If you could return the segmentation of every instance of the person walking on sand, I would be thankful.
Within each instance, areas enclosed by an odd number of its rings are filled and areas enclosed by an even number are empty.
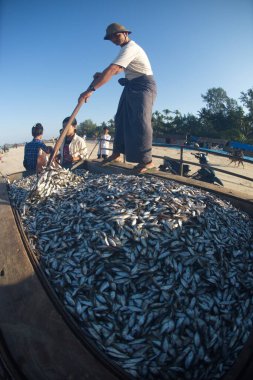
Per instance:
[[[109,152],[109,143],[111,139],[111,134],[110,136],[108,127],[104,127],[103,130],[103,132],[100,137],[99,140],[98,154],[97,155],[99,160],[101,157],[105,160],[108,156]]]
[[[107,158],[103,163],[119,160],[120,154],[125,154],[128,162],[139,163],[133,169],[136,174],[143,173],[155,167],[152,161],[152,138],[153,134],[151,122],[152,114],[152,108],[156,95],[156,86],[150,62],[144,50],[136,43],[129,38],[130,30],[117,23],[112,23],[107,27],[104,39],[110,41],[121,48],[118,55],[106,69],[102,72],[94,74],[94,80],[87,90],[80,95],[79,102],[87,102],[91,95],[99,88],[106,83],[115,75],[125,72],[125,78],[119,79],[119,83],[124,87],[119,103],[115,119],[115,134],[112,155]]]
[[[47,161],[47,155],[53,153],[53,148],[45,145],[42,141],[43,133],[43,127],[41,123],[36,123],[32,128],[32,132],[33,140],[25,145],[23,165],[29,174],[33,174],[42,170],[42,167],[46,165]]]

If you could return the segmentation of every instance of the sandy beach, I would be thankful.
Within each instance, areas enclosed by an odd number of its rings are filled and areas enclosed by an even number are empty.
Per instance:
[[[0,171],[2,175],[6,175],[18,172],[24,170],[23,164],[24,148],[25,147],[21,146],[16,148],[12,148],[6,153],[0,156]],[[215,168],[219,168],[228,171],[232,174],[234,173],[253,178],[252,173],[253,163],[244,163],[244,168],[240,165],[239,167],[235,167],[234,163],[229,165],[229,158],[217,156],[210,154],[208,156],[210,164]],[[216,171],[216,175],[223,181],[225,188],[242,192],[253,196],[253,181],[250,181],[227,174]],[[173,148],[157,147],[153,147],[153,156],[168,156],[175,159],[180,159],[180,151]],[[90,155],[89,159],[97,159],[97,152],[96,141],[92,140],[87,140],[88,155]],[[198,163],[198,160],[190,153],[192,152],[188,150],[184,152],[183,159],[187,161]],[[163,160],[158,158],[154,158],[154,163],[158,168],[163,162]],[[191,165],[191,169],[190,173],[191,175],[199,169],[197,166]]]

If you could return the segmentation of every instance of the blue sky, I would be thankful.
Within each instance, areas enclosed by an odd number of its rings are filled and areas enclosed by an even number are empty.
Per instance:
[[[0,0],[0,93],[1,129],[0,144],[20,142],[31,140],[31,128],[37,122],[41,122],[45,129],[44,138],[57,136],[63,119],[71,114],[77,103],[78,96],[85,90],[91,81],[94,73],[107,67],[118,53],[119,48],[103,38],[107,24],[118,22],[124,25],[132,31],[131,38],[144,48],[150,59],[158,87],[158,94],[154,109],[160,111],[167,109],[196,114],[204,104],[201,97],[211,87],[222,87],[230,97],[239,100],[241,91],[246,91],[253,86],[253,0],[130,0],[126,1],[106,0]],[[82,108],[77,117],[78,122],[91,119],[98,124],[114,117],[122,88],[118,83],[119,75],[99,89]]]

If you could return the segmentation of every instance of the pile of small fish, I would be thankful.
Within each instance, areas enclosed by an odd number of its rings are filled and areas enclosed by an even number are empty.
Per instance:
[[[52,195],[46,197],[45,186],[41,183],[43,197],[27,197],[27,191],[36,180],[33,176],[10,185],[10,198],[13,205],[19,209],[25,230],[53,287],[67,309],[76,320],[84,334],[93,340],[97,346],[130,375],[142,379],[186,379],[197,380],[220,379],[231,367],[240,353],[252,330],[253,308],[253,259],[252,222],[248,215],[238,210],[227,202],[207,192],[170,181],[148,176],[100,175],[80,171],[56,188],[53,184],[64,177],[60,171],[54,174],[54,179],[46,190]]]
[[[30,197],[36,198],[37,201],[41,200],[47,197],[56,192],[61,188],[68,187],[72,184],[77,185],[78,177],[70,171],[59,166],[57,167],[51,166],[47,168],[39,175],[37,180],[32,188],[31,192]],[[83,181],[79,176],[79,182]]]

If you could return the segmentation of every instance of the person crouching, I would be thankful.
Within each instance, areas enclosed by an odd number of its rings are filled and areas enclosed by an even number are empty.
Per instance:
[[[60,149],[60,163],[62,167],[66,168],[70,168],[79,161],[83,160],[87,158],[87,149],[86,144],[84,139],[76,134],[77,121],[75,118],[72,123],[68,128],[66,136],[62,145]],[[66,117],[62,123],[64,129],[68,123],[70,117]]]
[[[45,145],[42,141],[43,133],[43,127],[41,123],[36,123],[32,128],[32,132],[33,140],[25,145],[23,165],[29,175],[41,172],[43,167],[47,164],[48,155],[52,153],[53,148]]]

